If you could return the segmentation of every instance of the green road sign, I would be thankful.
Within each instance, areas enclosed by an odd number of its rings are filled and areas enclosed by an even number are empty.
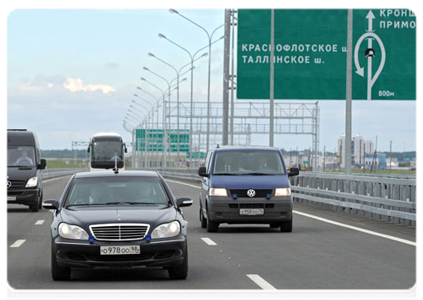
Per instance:
[[[275,10],[274,71],[275,84],[274,89],[275,99],[307,100],[346,100],[346,73],[348,10]],[[377,100],[415,100],[416,30],[415,16],[408,10],[353,10],[353,19],[353,99],[362,100],[368,99]],[[237,95],[238,99],[270,99],[270,20],[271,10],[241,9],[238,12],[238,26]],[[371,11],[375,18],[366,18]]]
[[[416,17],[412,12],[406,9],[376,9],[370,10],[353,10],[353,22],[354,26],[353,35],[354,50],[353,55],[353,81],[352,98],[356,100],[416,100]]]
[[[162,129],[136,129],[136,151],[159,152],[163,152],[165,146],[164,139],[166,142],[167,148],[169,152],[178,152],[178,131],[174,129],[166,130],[166,135]],[[185,130],[181,129],[179,132],[179,152],[189,152],[189,130]]]
[[[200,159],[205,159],[205,157],[206,153],[204,152],[193,152],[192,154],[192,158],[190,153],[189,151],[186,155],[187,158]]]

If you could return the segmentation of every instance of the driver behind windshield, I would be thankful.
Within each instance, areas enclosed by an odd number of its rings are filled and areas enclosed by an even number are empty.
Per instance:
[[[33,161],[31,157],[28,156],[28,152],[25,150],[24,149],[21,153],[21,157],[20,157],[17,159],[15,164],[17,165],[24,164],[28,164],[33,165]]]

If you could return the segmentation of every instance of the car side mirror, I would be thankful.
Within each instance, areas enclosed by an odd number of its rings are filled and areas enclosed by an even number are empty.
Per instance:
[[[43,201],[42,205],[44,209],[56,209],[56,211],[59,207],[59,201],[55,200],[46,200],[44,201]]]
[[[184,207],[191,206],[193,204],[193,200],[189,198],[185,197],[181,197],[183,198],[178,198],[176,201],[178,205],[178,207]]]
[[[295,176],[299,175],[299,169],[294,167],[292,167],[288,173],[288,177]]]
[[[38,169],[42,169],[42,170],[46,168],[46,161],[45,159],[41,159],[40,162],[40,163],[37,167]]]
[[[206,167],[200,167],[198,171],[198,175],[202,177],[208,177],[208,175],[206,171]]]

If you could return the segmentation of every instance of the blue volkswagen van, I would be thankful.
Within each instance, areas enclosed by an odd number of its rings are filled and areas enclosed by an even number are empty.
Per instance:
[[[220,223],[235,224],[245,223],[260,224],[268,224],[273,228],[280,228],[281,232],[292,232],[292,213],[293,205],[288,177],[300,174],[298,168],[291,168],[288,173],[281,150],[273,147],[247,147],[223,146],[211,149],[207,154],[205,166],[199,168],[198,174],[203,178],[200,196],[200,220],[202,228],[207,228],[207,232],[217,232]]]

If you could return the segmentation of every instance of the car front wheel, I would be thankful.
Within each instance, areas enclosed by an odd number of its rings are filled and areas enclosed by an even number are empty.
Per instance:
[[[179,280],[186,279],[188,274],[188,248],[185,253],[184,259],[182,265],[178,266],[174,266],[169,268],[168,271],[170,279],[175,279]]]
[[[61,267],[57,265],[56,256],[55,252],[52,249],[51,254],[51,271],[52,279],[55,281],[70,280],[71,270],[70,268]]]
[[[199,215],[201,224],[201,228],[206,228],[207,226],[207,219],[204,217],[202,209],[200,207]]]
[[[36,202],[30,205],[29,208],[34,212],[38,212],[42,202],[41,199],[41,192],[39,192],[37,196]]]
[[[293,219],[291,217],[291,220],[284,222],[281,223],[281,227],[280,228],[281,232],[292,232],[293,223]]]

